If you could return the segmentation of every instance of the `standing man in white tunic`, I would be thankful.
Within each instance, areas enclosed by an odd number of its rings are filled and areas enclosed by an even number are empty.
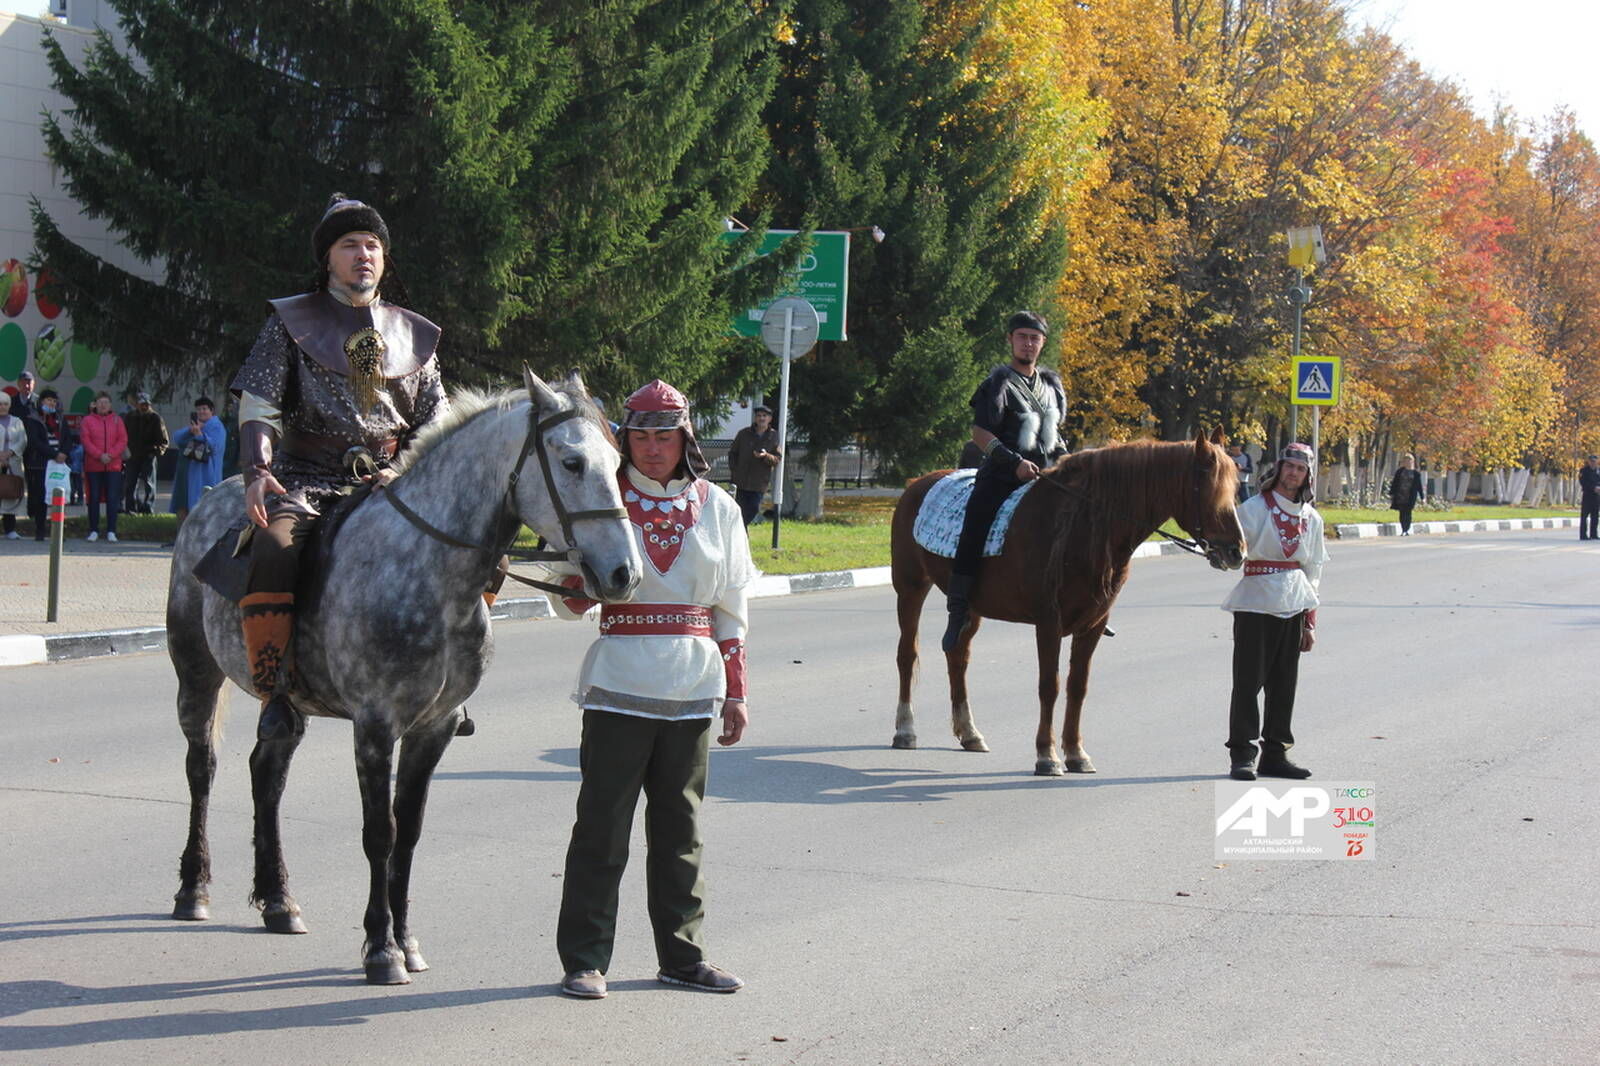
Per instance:
[[[1290,761],[1287,753],[1294,743],[1291,727],[1297,684],[1299,656],[1314,647],[1320,574],[1328,558],[1324,545],[1322,516],[1312,507],[1314,455],[1307,444],[1287,444],[1275,466],[1263,476],[1259,493],[1238,506],[1237,513],[1248,547],[1241,580],[1222,605],[1234,615],[1233,685],[1229,721],[1230,778],[1248,781],[1261,776],[1304,779],[1312,773]],[[1264,714],[1256,699],[1264,691]],[[1257,766],[1257,740],[1262,745]]]
[[[704,913],[699,814],[706,787],[711,721],[721,716],[720,745],[737,744],[749,721],[744,699],[748,586],[757,578],[739,508],[726,492],[703,478],[708,466],[693,435],[686,398],[676,389],[656,379],[627,398],[622,429],[620,488],[646,564],[636,601],[600,609],[600,636],[585,656],[574,697],[584,710],[577,815],[567,856],[556,942],[564,970],[562,992],[578,998],[604,998],[612,954],[621,882],[638,796],[644,792],[648,906],[662,983],[729,994],[744,986],[738,977],[706,961],[701,929]],[[563,582],[577,594],[557,607],[567,617],[578,617],[594,603],[582,598],[582,578],[570,576]]]

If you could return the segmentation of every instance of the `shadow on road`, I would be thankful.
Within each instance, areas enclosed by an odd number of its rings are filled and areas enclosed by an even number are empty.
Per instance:
[[[0,1025],[0,1046],[13,1051],[34,1051],[117,1044],[179,1036],[213,1036],[255,1031],[268,1032],[334,1026],[358,1025],[391,1014],[559,995],[556,984],[545,988],[524,986],[431,993],[413,991],[413,986],[392,993],[368,988],[359,998],[327,1003],[296,1003],[278,1008],[232,1011],[212,1000],[204,1009],[72,1022],[46,1022],[30,1025]],[[285,989],[365,987],[360,970],[318,969],[204,982],[168,983],[99,988],[48,981],[0,982],[0,1002],[8,1016],[26,1012],[87,1006],[178,1002],[201,995],[211,997]]]
[[[1214,780],[1215,774],[1147,776],[1072,775],[1056,778],[1034,776],[1030,768],[962,772],[907,764],[921,757],[917,751],[889,751],[879,746],[838,747],[783,747],[736,749],[726,752],[714,762],[708,793],[719,798],[742,802],[827,804],[924,802],[951,799],[967,794],[1046,789],[1077,789]],[[858,768],[804,757],[851,751],[872,751],[884,757],[879,765]],[[993,756],[936,750],[929,754],[943,762],[953,756],[992,766]]]
[[[0,923],[0,943],[92,934],[110,934],[167,932],[177,923],[167,914],[145,913],[80,917]],[[259,925],[205,923],[182,923],[198,931],[240,933],[260,930]],[[0,1014],[5,1013],[5,1000],[0,995]],[[112,923],[144,923],[123,925],[113,927]],[[8,987],[0,983],[0,989]]]
[[[978,771],[979,765],[992,766],[996,756],[955,752],[945,748],[895,752],[886,745],[836,746],[752,746],[713,750],[708,796],[731,801],[796,804],[924,802],[983,792],[1187,783],[1217,779],[1217,774],[1148,776],[1074,775],[1058,778],[1034,777],[1029,767]],[[435,779],[528,781],[532,782],[579,781],[577,748],[546,749],[540,762],[570,769],[495,770],[435,773]],[[881,756],[881,765],[859,768],[808,756],[846,755],[866,752]],[[952,757],[972,760],[974,772],[952,771],[943,767],[913,765],[916,759],[946,762]]]

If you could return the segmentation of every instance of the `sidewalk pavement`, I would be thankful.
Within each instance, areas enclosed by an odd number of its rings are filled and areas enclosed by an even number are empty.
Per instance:
[[[93,543],[71,538],[63,544],[57,622],[47,623],[49,543],[26,540],[0,540],[0,666],[33,664],[113,654],[163,650],[165,646],[165,608],[172,549],[149,542]],[[823,573],[763,576],[752,593],[756,597],[889,584],[888,566]],[[1413,523],[1417,534],[1575,528],[1577,518],[1546,518]],[[526,598],[503,598],[497,602],[491,616],[497,620],[553,617],[553,613],[543,595]],[[1340,539],[1399,535],[1397,522],[1336,526]],[[1135,553],[1135,557],[1175,553],[1183,550],[1171,543],[1145,543]]]

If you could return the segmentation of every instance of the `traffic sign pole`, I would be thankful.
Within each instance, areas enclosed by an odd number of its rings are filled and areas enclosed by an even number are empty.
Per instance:
[[[779,460],[776,469],[777,481],[773,492],[774,508],[772,547],[777,550],[779,543],[783,503],[786,492],[786,471],[788,400],[791,361],[810,352],[819,335],[819,318],[815,307],[807,300],[795,297],[786,297],[771,304],[763,314],[761,336],[769,351],[781,359],[778,420]]]
[[[771,545],[774,550],[779,548],[786,473],[788,404],[794,321],[794,306],[787,306],[784,310],[784,333],[779,395],[779,421],[778,425],[779,459],[776,469],[776,479],[773,496],[774,500],[774,514]]]

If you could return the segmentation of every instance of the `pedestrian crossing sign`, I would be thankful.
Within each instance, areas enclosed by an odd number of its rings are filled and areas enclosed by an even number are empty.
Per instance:
[[[1313,357],[1302,356],[1292,359],[1294,376],[1292,402],[1297,405],[1313,405],[1332,406],[1339,402],[1342,385],[1342,362],[1340,358],[1319,356]]]

